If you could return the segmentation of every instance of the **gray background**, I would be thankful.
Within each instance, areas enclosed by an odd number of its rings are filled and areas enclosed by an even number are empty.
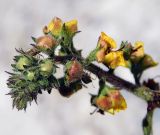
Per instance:
[[[88,93],[96,93],[98,88],[97,80],[88,86],[88,89],[83,89],[68,99],[61,97],[54,89],[51,95],[45,94],[38,96],[38,107],[35,103],[28,107],[27,112],[12,110],[10,97],[5,95],[9,90],[6,85],[6,81],[8,76],[4,71],[11,71],[10,65],[13,61],[12,58],[16,53],[14,48],[21,48],[28,49],[31,42],[31,36],[39,37],[42,33],[42,27],[47,24],[55,16],[62,18],[62,20],[67,21],[78,18],[79,28],[82,32],[76,36],[74,40],[76,47],[83,49],[83,55],[86,56],[96,45],[96,43],[101,31],[104,31],[116,40],[117,44],[120,44],[122,40],[127,40],[133,43],[137,40],[145,41],[145,51],[153,56],[156,61],[160,62],[160,58],[159,54],[160,50],[159,46],[160,34],[160,0],[154,0],[151,1],[147,0],[1,0],[0,3],[0,78],[0,135],[107,135],[142,135],[141,122],[146,112],[146,103],[138,98],[123,90],[123,94],[127,101],[128,106],[127,110],[119,113],[114,116],[107,114],[103,116],[99,114],[89,115],[89,114],[94,108],[89,104],[90,97]],[[156,109],[154,117],[154,123],[153,127],[154,131],[154,135],[160,135],[160,110]],[[132,76],[128,70],[123,68],[117,68],[116,74],[134,83]],[[159,66],[146,71],[143,76],[142,79],[156,76],[160,70]]]

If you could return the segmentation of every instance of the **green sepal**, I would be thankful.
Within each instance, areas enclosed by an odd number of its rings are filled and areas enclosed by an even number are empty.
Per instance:
[[[69,70],[71,67],[73,63],[73,61],[67,61],[65,65],[65,71]]]
[[[108,95],[108,94],[111,90],[115,90],[115,88],[111,87],[106,84],[102,83],[103,84],[99,83],[100,87],[99,85],[99,89],[98,96],[104,96]]]
[[[31,35],[31,39],[36,43],[36,38],[32,36]]]
[[[20,55],[16,56],[15,55],[13,60],[16,62],[21,58],[19,57],[23,57]]]
[[[20,56],[16,64],[16,68],[19,70],[24,70],[26,66],[27,67],[30,66],[32,63],[31,59],[29,59],[29,58],[25,56],[21,56],[21,58]]]
[[[129,60],[131,55],[132,49],[133,48],[131,44],[130,43],[129,44],[127,40],[126,42],[123,41],[122,40],[121,47],[123,51],[123,55],[125,59],[125,60]]]
[[[112,88],[107,85],[106,84],[104,80],[105,79],[100,79],[99,82],[99,90],[97,95],[92,95],[91,93],[91,100],[90,100],[92,105],[96,107],[97,107],[96,104],[96,102],[95,102],[98,97],[102,96],[106,96],[111,89],[112,91]]]
[[[145,54],[141,61],[141,64],[140,62],[142,70],[146,70],[147,69],[158,65],[158,63],[153,60],[153,59],[150,55],[146,54]]]
[[[64,23],[62,28],[61,35],[61,39],[63,43],[63,47],[64,46],[70,47],[70,45],[72,41],[72,37],[70,37],[68,32],[65,26],[65,25]]]
[[[92,50],[85,60],[84,63],[84,65],[89,65],[91,62],[96,61],[96,55],[97,53],[100,49],[100,47],[96,47],[96,49]]]
[[[27,71],[25,72],[24,73],[25,79],[31,81],[36,80],[36,75],[35,71]]]
[[[139,82],[140,78],[142,74],[145,70],[158,65],[158,63],[154,61],[150,55],[146,54],[145,54],[143,58],[140,59],[138,63],[135,63],[131,61],[131,68],[130,68],[132,73],[133,73],[135,80],[138,85],[140,85]]]

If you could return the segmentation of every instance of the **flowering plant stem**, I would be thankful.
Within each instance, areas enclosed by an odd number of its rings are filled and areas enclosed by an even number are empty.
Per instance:
[[[141,83],[140,78],[144,70],[156,66],[158,63],[154,61],[152,57],[144,52],[144,43],[140,41],[135,42],[134,46],[128,42],[122,42],[118,50],[116,41],[102,31],[98,40],[96,48],[90,52],[86,59],[81,56],[81,50],[77,50],[73,43],[73,37],[78,33],[77,20],[72,20],[68,22],[64,22],[59,18],[55,17],[49,24],[49,25],[44,27],[43,31],[44,35],[38,38],[32,38],[35,44],[31,44],[35,47],[26,52],[21,49],[16,51],[21,54],[14,57],[14,64],[11,65],[14,73],[6,72],[10,74],[7,84],[11,90],[8,94],[13,99],[12,105],[19,110],[26,109],[28,104],[33,101],[37,102],[37,95],[43,93],[41,92],[46,91],[50,94],[53,88],[57,89],[62,96],[66,97],[70,96],[92,81],[89,72],[98,77],[99,81],[99,90],[97,95],[91,95],[91,99],[90,101],[92,106],[96,107],[96,112],[103,114],[106,112],[112,114],[127,109],[127,104],[124,98],[121,94],[119,90],[124,89],[146,101],[148,105],[147,109],[147,113],[142,123],[144,135],[152,135],[152,121],[153,113],[155,108],[160,108],[160,89],[159,84],[152,79],[148,79],[148,81]],[[134,84],[115,75],[114,70],[120,66],[130,69],[130,70],[133,75],[136,83]],[[63,65],[64,69],[64,76],[59,79],[56,75],[57,69],[59,64]],[[108,69],[104,70],[99,66],[91,63],[95,61],[102,64]],[[112,87],[107,84],[108,82]]]

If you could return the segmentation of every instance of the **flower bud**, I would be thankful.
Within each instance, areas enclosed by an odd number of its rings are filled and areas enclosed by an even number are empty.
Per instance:
[[[26,79],[30,81],[36,80],[35,79],[35,72],[31,71],[28,71],[26,75]]]
[[[65,23],[65,27],[70,36],[71,36],[77,32],[78,30],[77,22],[78,24],[77,20],[72,20],[70,21]]]
[[[69,62],[66,64],[67,70],[67,81],[72,82],[82,78],[83,72],[83,68],[81,64],[82,63],[80,63],[76,60]]]
[[[58,44],[57,43],[51,36],[45,35],[47,36],[42,36],[36,39],[37,47],[41,48],[39,49],[44,49],[44,50],[53,48],[54,47]]]
[[[44,62],[40,64],[40,71],[41,75],[48,77],[49,76],[53,73],[53,69],[54,69],[53,65],[53,61],[48,59],[44,61],[42,61]]]
[[[31,60],[29,58],[25,56],[21,56],[18,60],[16,64],[16,68],[20,70],[24,70],[25,68],[25,66],[30,66],[31,64]]]
[[[158,63],[154,61],[150,55],[145,54],[144,58],[142,59],[141,64],[143,70],[148,68],[156,66]]]

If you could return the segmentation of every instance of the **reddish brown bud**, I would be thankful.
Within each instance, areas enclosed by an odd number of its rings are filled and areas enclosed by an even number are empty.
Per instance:
[[[81,78],[83,74],[83,68],[81,64],[76,60],[74,60],[71,64],[68,70],[68,81],[71,82],[77,80]]]
[[[37,46],[43,49],[50,49],[57,45],[56,39],[55,41],[51,36],[45,35],[47,36],[42,36],[36,39]]]

